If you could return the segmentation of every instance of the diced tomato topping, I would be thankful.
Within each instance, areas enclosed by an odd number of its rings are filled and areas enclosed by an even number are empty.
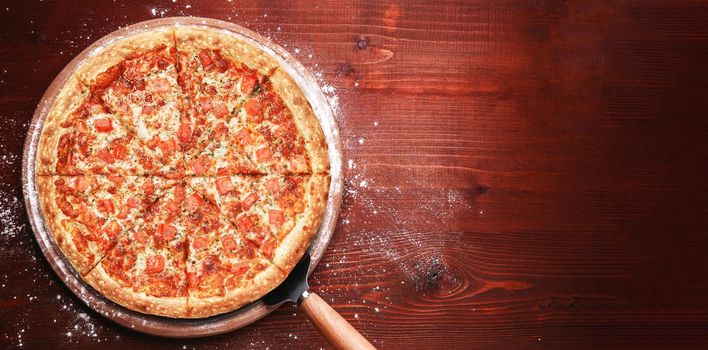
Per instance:
[[[229,111],[224,103],[220,101],[214,101],[213,104],[213,111],[214,115],[218,118],[222,118],[227,116],[229,115]]]
[[[186,143],[190,142],[192,134],[192,129],[189,123],[181,123],[179,127],[177,132],[179,140],[182,143]]]
[[[213,64],[213,61],[209,54],[208,49],[204,49],[198,53],[198,56],[201,62],[204,67],[207,67]]]
[[[171,241],[176,235],[177,231],[175,227],[169,224],[161,224],[159,230],[160,228],[160,233],[166,241]]]
[[[272,239],[268,239],[263,242],[261,246],[261,250],[264,255],[269,258],[272,258],[275,246],[275,241]]]
[[[99,212],[105,213],[108,214],[113,214],[115,210],[114,204],[112,200],[108,199],[103,199],[98,201],[98,208]]]
[[[267,146],[265,147],[260,149],[256,151],[256,157],[257,161],[262,162],[266,162],[272,159],[272,154],[269,148]]]
[[[237,246],[237,245],[233,236],[234,235],[228,235],[221,238],[221,242],[224,248],[228,250],[232,250],[238,247]]]
[[[165,265],[165,261],[164,257],[160,255],[155,255],[157,256],[151,256],[146,259],[146,272],[150,274],[162,272],[164,269]]]
[[[229,271],[234,275],[240,275],[248,271],[250,266],[246,263],[239,263],[237,264],[233,264],[233,265],[229,267]]]
[[[239,229],[243,232],[248,232],[254,225],[253,221],[246,215],[241,216],[237,221],[237,225]]]
[[[176,185],[174,191],[174,197],[175,201],[181,202],[185,200],[186,196],[186,193],[184,185]]]
[[[251,144],[252,142],[251,136],[249,131],[245,129],[241,129],[238,133],[238,137],[240,138],[240,143],[244,146]]]
[[[248,114],[251,115],[255,116],[259,114],[261,110],[260,102],[255,99],[251,99],[245,103],[244,106],[245,109]]]
[[[161,142],[158,147],[159,147],[164,155],[168,155],[172,153],[177,147],[177,142],[173,139],[169,139]]]
[[[243,94],[248,94],[252,92],[255,85],[257,81],[257,79],[255,75],[250,75],[242,78],[241,85],[241,90]]]
[[[148,148],[153,149],[154,149],[159,146],[162,141],[158,135],[154,135],[151,139],[147,141],[147,144]]]
[[[84,134],[88,132],[88,129],[86,123],[83,121],[79,121],[77,124],[77,129],[80,133],[84,133]]]
[[[109,150],[104,148],[104,149],[99,150],[96,154],[97,157],[102,160],[110,164],[111,164],[115,161]]]
[[[125,181],[125,177],[121,176],[112,175],[108,175],[106,178],[117,186],[119,186]]]
[[[125,159],[125,158],[127,154],[127,150],[126,146],[121,143],[114,146],[113,145],[113,150],[112,154],[113,158],[121,160]]]
[[[196,194],[192,194],[187,198],[186,207],[189,212],[193,212],[197,210],[202,206],[204,205],[204,203],[200,196]]]
[[[153,183],[152,180],[153,179],[148,178],[142,186],[142,189],[145,194],[150,194],[154,193],[155,188]]]
[[[126,202],[126,206],[132,208],[137,208],[141,205],[140,204],[139,200],[134,197],[129,197]]]
[[[142,244],[144,244],[147,242],[148,238],[147,234],[143,231],[137,231],[134,236],[136,240],[137,241]]]
[[[129,210],[127,206],[120,206],[120,208],[116,216],[120,219],[124,219],[127,218],[128,212]]]
[[[154,93],[158,93],[169,92],[171,88],[171,84],[170,83],[167,79],[163,78],[156,78],[158,79],[153,79],[148,81],[147,84],[147,88],[150,92]]]
[[[216,181],[217,191],[218,189],[219,194],[223,195],[228,193],[234,189],[234,187],[229,177],[221,177],[223,178],[218,178]]]
[[[264,185],[270,192],[275,193],[279,191],[280,189],[280,185],[277,178],[272,178],[270,179],[264,183]]]
[[[254,192],[255,193],[252,193],[247,197],[243,200],[242,206],[244,210],[248,210],[259,198],[258,194]]]
[[[212,162],[211,158],[207,155],[203,155],[194,161],[191,165],[196,175],[203,175],[207,173],[211,167],[212,163]]]
[[[177,200],[172,200],[167,203],[167,210],[171,213],[175,214],[179,212],[179,206],[176,201]]]
[[[195,237],[193,241],[193,248],[196,249],[201,249],[206,247],[207,245],[207,238],[203,236],[197,236],[199,237]]]
[[[95,120],[95,126],[97,131],[100,132],[109,132],[113,130],[112,122],[110,118],[100,118]]]
[[[75,181],[74,186],[76,191],[80,192],[84,192],[89,186],[89,182],[87,178],[85,177],[77,177]]]
[[[117,237],[120,232],[121,228],[119,224],[114,220],[110,220],[104,227],[102,231],[102,232],[110,238],[114,238]]]
[[[213,107],[211,98],[206,97],[202,97],[199,99],[199,103],[202,108],[202,109],[204,112],[205,113],[209,112]]]
[[[268,214],[269,216],[269,224],[279,226],[283,224],[285,220],[283,215],[283,211],[281,210],[269,210]]]

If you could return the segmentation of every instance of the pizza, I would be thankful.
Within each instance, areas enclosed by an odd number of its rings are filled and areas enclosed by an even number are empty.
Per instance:
[[[93,53],[69,75],[49,108],[38,145],[35,181],[44,219],[58,247],[84,281],[110,300],[135,311],[174,318],[202,318],[232,311],[265,295],[283,281],[307,249],[319,227],[327,199],[330,179],[327,144],[315,113],[300,88],[272,56],[232,33],[198,26],[176,25],[163,27],[121,38]]]

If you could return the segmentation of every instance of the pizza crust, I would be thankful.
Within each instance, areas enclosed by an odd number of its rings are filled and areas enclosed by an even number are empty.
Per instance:
[[[282,270],[289,274],[308,248],[319,228],[327,201],[330,179],[330,175],[311,175],[306,187],[306,191],[304,199],[306,206],[301,217],[293,228],[275,249],[273,253],[272,262]]]
[[[81,106],[88,96],[88,88],[74,74],[68,80],[54,100],[51,106],[44,123],[37,150],[36,171],[37,175],[49,175],[56,174],[56,164],[58,160],[56,150],[61,136],[66,132],[70,132],[71,129],[63,128],[61,125],[74,110]]]
[[[235,310],[262,297],[283,282],[287,275],[275,265],[269,264],[267,268],[256,275],[256,277],[247,285],[241,288],[228,291],[225,296],[200,298],[190,295],[187,302],[189,311],[189,317],[194,318],[203,318]]]
[[[80,80],[87,84],[91,84],[94,78],[100,73],[130,57],[136,54],[140,54],[157,46],[162,45],[169,47],[175,47],[173,27],[165,27],[137,34],[133,36],[116,38],[113,43],[103,48],[89,57],[85,63],[78,68],[75,74]]]
[[[101,264],[99,264],[84,277],[84,280],[100,293],[109,299],[123,306],[135,311],[162,316],[177,318],[182,318],[187,317],[187,297],[156,297],[136,292],[131,288],[123,286],[113,279],[105,270]]]
[[[212,28],[185,26],[176,26],[175,33],[178,51],[192,55],[196,54],[205,48],[218,49],[224,57],[232,60],[246,64],[249,68],[257,70],[262,75],[267,76],[278,67],[278,62],[270,56],[258,48],[232,35],[227,32]]]
[[[328,174],[330,168],[326,142],[321,126],[309,102],[296,82],[280,67],[269,77],[274,89],[281,97],[291,112],[297,126],[305,141],[305,146],[310,157],[312,173],[317,174]]]

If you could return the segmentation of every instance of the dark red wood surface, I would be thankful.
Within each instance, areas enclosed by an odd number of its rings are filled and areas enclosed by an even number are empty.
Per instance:
[[[534,1],[408,2],[399,4],[315,2],[177,1],[151,2],[4,1],[0,7],[0,348],[193,348],[327,348],[324,341],[297,309],[287,306],[245,329],[205,339],[171,340],[142,335],[114,325],[88,310],[53,274],[33,239],[22,204],[19,167],[22,144],[28,122],[42,93],[62,67],[91,42],[121,26],[160,16],[195,15],[229,20],[265,34],[292,52],[317,76],[337,111],[348,165],[346,194],[339,223],[330,246],[310,285],[380,348],[505,349],[550,348],[708,348],[708,56],[708,4],[701,1]]]

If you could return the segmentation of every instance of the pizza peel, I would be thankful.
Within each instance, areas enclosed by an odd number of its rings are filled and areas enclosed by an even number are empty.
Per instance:
[[[307,275],[311,260],[310,253],[306,252],[286,279],[277,287],[261,299],[268,305],[276,306],[288,302],[297,303],[313,324],[326,339],[337,349],[376,349],[373,345],[318,295],[310,291],[307,281]]]
[[[111,301],[86,284],[58,247],[50,231],[40,207],[35,179],[35,166],[39,139],[48,111],[59,91],[77,67],[112,43],[135,34],[165,26],[181,25],[207,28],[233,35],[263,50],[277,60],[281,66],[298,84],[310,103],[323,130],[328,147],[330,166],[330,188],[321,224],[306,254],[308,263],[301,261],[299,274],[311,275],[324,253],[335,228],[343,193],[342,146],[334,115],[326,97],[321,90],[315,78],[288,52],[268,39],[239,25],[219,20],[195,17],[170,17],[141,22],[117,30],[96,41],[73,59],[56,77],[39,102],[29,126],[23,150],[22,172],[23,194],[30,224],[41,251],[59,278],[77,298],[104,317],[127,328],[144,333],[171,338],[194,338],[226,333],[247,326],[277,309],[278,305],[289,299],[284,298],[276,304],[268,304],[260,299],[231,312],[202,319],[176,319],[140,313],[126,308]],[[302,307],[321,304],[312,301],[320,298],[310,293]],[[317,320],[313,318],[313,323],[324,317],[332,317],[325,311],[320,311]],[[340,328],[340,322],[333,322],[330,327]],[[306,286],[306,278],[301,278],[302,283]],[[329,308],[323,300],[322,305]],[[336,317],[341,317],[331,310]]]

